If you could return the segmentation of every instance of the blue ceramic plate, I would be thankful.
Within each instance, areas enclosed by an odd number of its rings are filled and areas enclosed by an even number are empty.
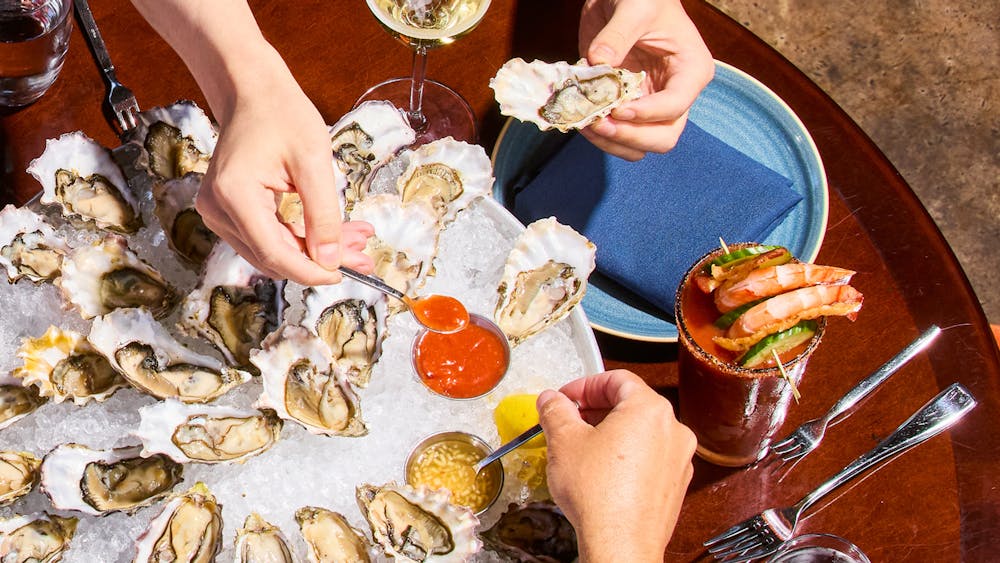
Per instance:
[[[828,214],[828,193],[826,177],[820,157],[812,139],[800,120],[782,100],[757,80],[732,66],[716,61],[716,75],[691,107],[690,120],[705,130],[753,159],[790,179],[794,190],[803,195],[803,199],[762,243],[784,245],[801,260],[811,262],[817,255],[825,232]],[[671,317],[595,271],[582,304],[592,326],[597,330],[631,339],[658,342],[674,342],[679,334]],[[498,140],[492,158],[496,180],[493,195],[504,206],[511,210],[510,189],[523,174],[538,170],[569,136],[554,131],[540,132],[534,124],[509,119]]]

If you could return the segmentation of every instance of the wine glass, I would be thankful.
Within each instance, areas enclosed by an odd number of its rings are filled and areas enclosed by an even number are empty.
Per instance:
[[[459,140],[475,142],[477,137],[475,116],[467,101],[446,85],[426,78],[427,50],[449,44],[476,27],[488,8],[491,0],[366,0],[368,7],[388,32],[413,49],[412,76],[387,80],[372,87],[359,98],[355,105],[370,100],[386,100],[401,108],[408,108],[409,123],[417,133],[416,145],[449,136]]]

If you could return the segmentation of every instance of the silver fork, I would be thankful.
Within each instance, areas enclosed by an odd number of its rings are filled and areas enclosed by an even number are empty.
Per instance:
[[[804,423],[783,440],[772,445],[769,450],[786,463],[802,458],[818,446],[824,435],[827,428],[838,422],[837,418],[871,393],[883,382],[903,365],[928,346],[942,331],[938,326],[932,325],[895,356],[845,394],[824,416]]]
[[[76,10],[94,56],[100,67],[107,84],[108,90],[107,104],[119,129],[119,136],[136,127],[138,115],[140,110],[132,91],[120,83],[116,78],[115,71],[105,44],[97,26],[87,0],[74,0]]]
[[[803,512],[822,497],[869,469],[940,433],[954,424],[976,405],[976,401],[962,385],[954,383],[925,405],[872,450],[858,458],[792,506],[783,509],[771,508],[736,525],[703,543],[716,559],[731,562],[745,562],[772,555],[781,544],[792,536]]]

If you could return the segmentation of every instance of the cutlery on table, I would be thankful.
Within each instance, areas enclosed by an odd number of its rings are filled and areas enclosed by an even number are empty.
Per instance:
[[[887,460],[940,433],[954,424],[977,405],[976,401],[962,385],[955,383],[931,400],[873,449],[855,460],[834,476],[792,506],[785,508],[771,508],[736,525],[703,543],[716,559],[731,562],[746,562],[772,555],[783,542],[791,538],[804,511],[824,496],[857,476]]]
[[[474,468],[477,475],[487,466],[503,456],[524,444],[536,436],[542,433],[542,428],[540,424],[536,424],[496,450],[492,453],[475,464]]]
[[[828,426],[832,426],[841,420],[840,416],[870,394],[883,382],[918,353],[926,348],[942,331],[938,326],[932,325],[895,356],[845,394],[823,417],[811,420],[802,424],[785,439],[771,445],[770,453],[777,455],[784,463],[802,458],[818,446],[823,437]]]

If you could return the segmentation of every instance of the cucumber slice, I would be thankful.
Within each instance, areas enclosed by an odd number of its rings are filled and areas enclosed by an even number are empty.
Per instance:
[[[772,358],[772,350],[778,354],[786,352],[807,341],[814,336],[818,328],[817,322],[811,320],[804,320],[790,328],[767,336],[752,346],[738,361],[741,366],[750,368],[759,366]]]
[[[766,300],[768,298],[766,297],[742,305],[722,315],[713,323],[717,328],[724,329],[728,329],[741,315],[754,306]]]
[[[758,245],[738,249],[718,257],[710,261],[703,267],[703,271],[708,274],[712,274],[712,268],[729,264],[731,265],[746,260],[755,256],[782,247],[774,245]]]

